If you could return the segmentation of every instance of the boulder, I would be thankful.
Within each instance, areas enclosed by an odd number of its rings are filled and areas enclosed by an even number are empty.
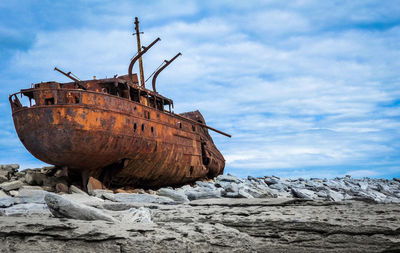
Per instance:
[[[107,193],[109,193],[113,194],[113,191],[112,190],[102,189],[94,189],[96,190],[92,190],[91,196],[98,197],[96,198],[101,198],[105,197],[103,195]]]
[[[5,165],[0,165],[0,170],[3,170],[13,173],[17,172],[20,166],[17,164],[3,164]]]
[[[18,196],[18,191],[14,190],[12,190],[8,192],[11,196],[16,197]]]
[[[55,187],[56,191],[56,192],[63,193],[68,193],[69,189],[68,185],[67,185],[63,183],[57,183]]]
[[[61,177],[68,177],[68,167],[66,166],[61,167],[63,168],[57,168],[54,174],[54,176],[58,178]]]
[[[0,175],[0,184],[8,181],[9,179],[9,178],[3,175]]]
[[[247,198],[249,199],[254,198],[254,197],[243,189],[239,189],[238,193],[238,197],[241,198]]]
[[[270,186],[270,185],[277,184],[280,182],[278,178],[272,177],[265,177],[264,180],[265,183]]]
[[[225,175],[221,175],[216,178],[216,183],[218,183],[220,181],[231,182],[238,183],[242,183],[243,181],[243,180],[239,178],[229,174]]]
[[[0,190],[0,198],[8,197],[8,196],[4,191]]]
[[[93,177],[90,177],[88,181],[87,188],[89,194],[92,195],[94,190],[99,190],[106,189],[106,187],[98,180]]]
[[[315,196],[314,192],[306,189],[304,189],[292,187],[291,190],[293,195],[298,198],[309,199],[314,199],[316,195]]]
[[[70,194],[74,193],[79,194],[88,195],[88,194],[76,186],[75,185],[71,185],[69,188],[69,193],[72,193]]]
[[[167,197],[172,199],[177,203],[185,203],[189,202],[189,200],[187,196],[182,192],[179,192],[172,189],[166,188],[162,188],[157,191],[157,195]]]
[[[225,192],[229,193],[227,192],[232,193],[237,193],[239,190],[239,188],[237,184],[235,183],[228,183],[223,186],[223,187],[225,191]]]
[[[0,197],[0,208],[3,208],[11,206],[15,203],[14,198],[12,197],[6,196],[8,197]]]
[[[393,180],[400,183],[400,178],[393,178]]]
[[[18,189],[24,185],[24,183],[18,180],[15,181],[7,182],[0,184],[0,188],[6,191],[9,191]]]
[[[27,172],[25,175],[25,182],[30,185],[43,185],[45,180],[46,180],[46,175],[43,174],[39,172]]]
[[[222,189],[220,188],[213,190],[207,188],[199,187],[195,187],[197,188],[192,188],[194,189],[184,191],[185,195],[187,196],[189,200],[203,199],[216,198],[221,198]]]
[[[105,213],[98,209],[82,204],[77,203],[66,199],[58,195],[52,193],[48,193],[45,197],[46,203],[50,211],[55,217],[64,218],[69,218],[83,220],[102,220],[110,222],[116,222],[116,220],[111,216]]]

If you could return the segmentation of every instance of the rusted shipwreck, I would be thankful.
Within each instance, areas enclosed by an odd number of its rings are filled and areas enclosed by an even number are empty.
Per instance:
[[[68,73],[55,69],[73,80],[67,83],[51,82],[34,83],[31,88],[22,90],[9,96],[15,128],[22,143],[31,154],[40,160],[67,169],[69,174],[82,179],[84,186],[91,175],[110,187],[132,186],[137,187],[152,188],[170,185],[180,185],[204,178],[212,178],[223,173],[225,161],[208,133],[209,129],[230,137],[230,135],[207,126],[204,119],[199,111],[176,114],[172,111],[173,101],[156,92],[156,80],[159,73],[181,54],[180,53],[167,62],[154,73],[152,80],[152,90],[146,89],[143,71],[142,56],[160,39],[158,38],[146,47],[141,47],[140,42],[139,22],[136,17],[135,24],[138,52],[131,61],[128,70],[128,75],[82,81]],[[132,71],[135,61],[139,61],[140,80]],[[25,106],[20,98],[25,98],[27,102]]]

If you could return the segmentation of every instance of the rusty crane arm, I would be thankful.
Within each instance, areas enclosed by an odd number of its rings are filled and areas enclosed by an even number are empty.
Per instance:
[[[140,57],[144,54],[156,43],[162,39],[158,38],[152,42],[149,46],[145,47],[143,47],[143,51],[140,52],[132,59],[128,69],[128,75],[130,80],[134,80],[132,78],[132,70],[135,63]]]
[[[153,91],[156,92],[157,92],[156,89],[156,80],[160,72],[162,71],[171,63],[178,57],[182,55],[180,52],[176,55],[170,60],[169,61],[167,60],[164,61],[165,64],[159,69],[155,72],[153,77],[152,79],[152,83]]]
[[[233,136],[231,135],[226,133],[209,126],[200,122],[196,121],[178,114],[173,114],[176,116],[180,118],[182,118],[200,126],[211,130],[228,137],[230,138]]]
[[[76,82],[77,82],[81,81],[76,78],[72,76],[71,77],[71,72],[66,73],[56,67],[55,66],[54,70],[59,72],[72,80]]]

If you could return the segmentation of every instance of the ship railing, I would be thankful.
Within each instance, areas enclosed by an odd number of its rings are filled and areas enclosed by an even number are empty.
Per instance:
[[[77,104],[81,104],[81,92],[86,92],[81,90],[61,89],[43,89],[37,90],[31,89],[33,90],[27,90],[14,93],[9,96],[9,101],[11,105],[13,111],[36,106],[43,105],[54,105]]]

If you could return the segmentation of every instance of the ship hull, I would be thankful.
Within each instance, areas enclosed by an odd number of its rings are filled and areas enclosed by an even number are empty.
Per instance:
[[[183,184],[203,178],[212,177],[222,173],[224,166],[224,160],[222,156],[212,143],[208,143],[206,130],[172,114],[163,112],[126,99],[105,94],[87,91],[79,91],[79,99],[73,104],[57,103],[71,91],[59,89],[54,90],[36,90],[35,98],[52,96],[54,104],[15,108],[12,103],[14,124],[18,135],[21,141],[30,153],[41,161],[58,166],[67,166],[72,173],[80,173],[84,179],[90,176],[95,177],[113,186],[132,186],[148,188]],[[210,156],[212,154],[212,163],[205,164],[205,156]]]

